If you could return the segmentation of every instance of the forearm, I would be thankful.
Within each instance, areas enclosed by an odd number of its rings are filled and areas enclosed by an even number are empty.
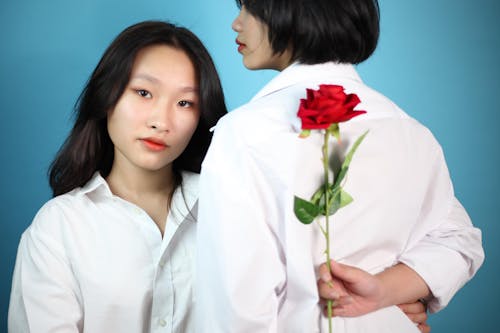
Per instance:
[[[430,291],[424,280],[412,269],[405,264],[399,263],[377,274],[376,275],[381,287],[380,309],[387,306],[414,302],[419,299],[428,297],[430,295]]]
[[[481,233],[479,229],[474,228],[465,210],[457,200],[453,199],[445,220],[434,230],[429,231],[424,238],[403,253],[398,260],[414,270],[425,280],[432,293],[433,297],[429,299],[429,308],[430,312],[436,312],[445,307],[458,290],[474,276],[484,260],[484,254],[481,243]]]

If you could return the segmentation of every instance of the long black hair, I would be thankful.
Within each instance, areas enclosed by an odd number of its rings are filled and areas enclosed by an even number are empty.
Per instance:
[[[316,64],[331,61],[335,62],[357,64],[367,59],[374,51],[377,45],[379,36],[379,6],[377,0],[235,0],[238,7],[244,6],[249,13],[262,22],[268,27],[268,37],[272,48],[275,54],[283,53],[290,45],[292,49],[292,60],[307,64]]]
[[[116,37],[106,50],[90,77],[75,106],[76,119],[73,128],[49,168],[49,181],[54,196],[62,194],[84,185],[92,176],[98,170],[104,178],[110,173],[114,157],[114,147],[107,130],[107,117],[119,100],[130,79],[131,72],[137,53],[148,46],[157,45],[167,45],[183,51],[188,55],[194,66],[198,83],[200,107],[200,121],[186,149],[173,163],[174,172],[178,175],[181,170],[200,172],[202,162],[208,149],[212,134],[208,131],[227,111],[220,81],[214,64],[207,50],[199,39],[189,30],[166,22],[156,21],[145,21],[128,27]]]

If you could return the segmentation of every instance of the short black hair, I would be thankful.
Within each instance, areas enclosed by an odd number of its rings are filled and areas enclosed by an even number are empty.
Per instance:
[[[235,0],[238,7],[244,6],[249,13],[268,26],[268,37],[274,53],[281,54],[290,46],[292,51],[292,60],[307,64],[315,64],[331,61],[341,63],[357,64],[367,59],[374,51],[377,45],[380,31],[379,22],[379,6],[377,0]]]
[[[108,115],[116,105],[128,83],[136,56],[144,48],[155,45],[166,45],[182,51],[187,54],[194,66],[198,83],[200,114],[198,125],[186,149],[173,163],[173,169],[178,178],[181,170],[200,172],[202,160],[205,156],[213,135],[209,130],[227,111],[220,81],[214,64],[207,50],[199,39],[188,29],[160,21],[145,21],[130,26],[120,33],[108,47],[90,77],[75,107],[76,119],[72,130],[49,168],[49,181],[54,196],[65,193],[84,185],[97,170],[104,178],[110,173],[114,157],[114,147],[107,130],[107,121]]]

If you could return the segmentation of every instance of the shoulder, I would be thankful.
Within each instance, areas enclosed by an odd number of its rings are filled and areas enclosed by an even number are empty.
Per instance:
[[[66,241],[70,241],[67,230],[71,219],[71,215],[76,215],[82,208],[74,204],[74,198],[69,194],[63,194],[48,201],[39,209],[29,227],[23,233],[20,240],[19,253],[31,252],[42,253],[49,252],[63,256]]]
[[[84,200],[85,200],[83,196],[77,193],[77,191],[73,191],[68,193],[60,195],[51,199],[44,204],[39,210],[36,215],[34,221],[39,222],[39,221],[50,220],[63,215],[71,211],[73,211],[79,208]]]
[[[231,111],[220,120],[217,125],[215,131],[215,136],[224,136],[237,137],[238,142],[245,143],[252,143],[265,141],[277,133],[290,132],[296,132],[297,113],[301,98],[306,96],[306,87],[301,84],[296,84],[257,98]]]
[[[433,164],[436,158],[440,159],[442,154],[441,146],[429,129],[416,120],[408,116],[403,117],[393,116],[379,117],[368,117],[344,124],[341,125],[341,131],[342,135],[346,134],[352,142],[364,132],[368,131],[366,138],[359,149],[359,154],[367,154],[380,159],[385,159],[394,163],[401,163],[424,167]]]
[[[64,237],[63,232],[81,220],[79,217],[85,210],[89,200],[85,194],[81,193],[79,188],[68,193],[53,198],[44,204],[39,210],[35,216],[31,224],[25,232],[32,235],[37,234],[45,234],[51,237]]]

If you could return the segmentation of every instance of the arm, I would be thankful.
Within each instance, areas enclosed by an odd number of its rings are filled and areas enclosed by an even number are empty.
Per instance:
[[[419,242],[402,254],[398,261],[410,267],[425,280],[432,293],[427,299],[430,312],[437,312],[446,306],[457,291],[474,276],[484,260],[484,254],[481,244],[481,231],[473,226],[465,210],[455,197],[450,200],[448,213],[438,228],[429,233]],[[451,271],[454,274],[446,274]]]
[[[320,265],[320,279],[317,283],[321,298],[334,300],[334,315],[339,316],[352,317],[362,315],[390,305],[401,304],[400,307],[410,319],[417,324],[422,332],[429,332],[430,328],[426,323],[427,316],[425,306],[416,300],[430,295],[426,284],[415,271],[403,264],[398,264],[387,269],[380,273],[373,275],[355,267],[332,262],[332,273],[328,271],[326,264]]]
[[[425,231],[424,235],[416,232],[416,236],[410,239],[406,248],[399,257],[398,261],[413,269],[427,284],[432,294],[427,299],[430,312],[436,312],[445,307],[458,290],[466,284],[475,274],[484,260],[484,254],[481,243],[481,231],[473,226],[467,213],[455,196],[451,180],[443,153],[441,148],[432,135],[427,135],[429,151],[433,148],[433,155],[420,151],[418,158],[426,163],[421,167],[428,176],[422,180],[426,185],[426,190],[422,200],[420,214],[417,221],[420,232]]]
[[[357,268],[332,261],[332,270],[331,275],[324,263],[320,268],[320,279],[318,283],[320,294],[323,298],[332,299],[337,303],[334,309],[334,315],[350,317],[359,316],[391,305],[408,303],[425,297],[429,294],[429,290],[423,279],[410,268],[402,264],[398,264],[374,275]]]
[[[9,332],[50,332],[54,331],[72,333],[81,331],[83,327],[83,313],[76,295],[77,285],[60,243],[52,237],[56,234],[44,229],[40,222],[48,217],[46,209],[37,215],[33,224],[22,236],[19,247],[14,271],[8,318],[8,324]]]
[[[249,150],[241,140],[242,132],[234,133],[235,126],[223,123],[217,125],[217,129],[209,151],[203,165],[200,183],[200,200],[197,230],[197,274],[195,287],[197,314],[197,332],[275,332],[280,293],[285,277],[279,246],[268,222],[274,220],[271,211],[273,196],[265,183],[257,183],[262,176],[258,165],[253,159]]]
[[[391,283],[390,291],[393,295],[383,299],[379,298],[365,308],[363,313],[376,310],[378,306],[383,306],[413,302],[420,298],[425,298],[430,301],[430,307],[434,312],[441,307],[445,306],[456,291],[466,283],[474,274],[482,263],[483,257],[480,231],[473,227],[467,214],[454,196],[451,182],[441,149],[429,132],[419,130],[414,137],[419,137],[419,144],[410,150],[412,159],[409,164],[415,166],[412,170],[412,175],[418,175],[418,185],[423,187],[418,193],[416,186],[414,194],[419,194],[420,210],[417,214],[408,215],[408,220],[415,220],[416,224],[406,247],[398,257],[400,264],[383,272],[381,277]],[[412,289],[403,292],[392,289],[402,282]],[[423,290],[421,281],[427,286]],[[402,274],[406,270],[410,275]],[[358,315],[354,312],[348,315]]]

